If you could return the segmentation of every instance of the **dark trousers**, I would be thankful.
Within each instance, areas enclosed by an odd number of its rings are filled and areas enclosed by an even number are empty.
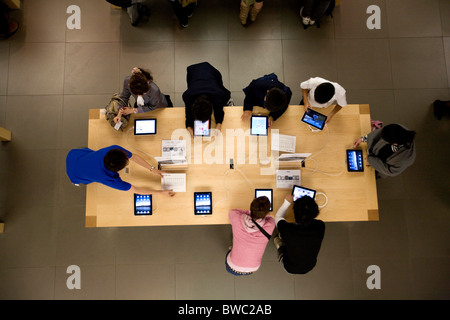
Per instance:
[[[0,34],[2,34],[3,35],[8,33],[9,31],[9,19],[8,8],[4,3],[0,1]]]
[[[196,6],[196,3],[192,3],[188,5],[185,7],[182,6],[178,0],[169,0],[169,1],[173,8],[174,12],[178,19],[181,25],[187,25],[188,23],[188,18],[193,12]]]
[[[303,7],[302,16],[305,17],[310,17],[312,21],[313,20],[315,21],[321,18],[328,8],[330,4],[331,0],[303,0]]]

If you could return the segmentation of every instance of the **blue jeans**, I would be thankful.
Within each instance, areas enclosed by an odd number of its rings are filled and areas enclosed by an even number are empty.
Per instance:
[[[227,262],[227,258],[231,250],[229,250],[226,255],[225,258],[225,263],[226,269],[229,273],[235,275],[235,276],[239,276],[250,275],[254,273],[252,272],[239,272],[234,270],[229,266]]]

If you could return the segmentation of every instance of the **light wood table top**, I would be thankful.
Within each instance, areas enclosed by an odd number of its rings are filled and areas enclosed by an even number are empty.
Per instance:
[[[271,136],[264,137],[248,136],[250,122],[241,122],[242,107],[224,107],[225,115],[221,131],[223,135],[216,138],[191,138],[185,127],[185,108],[165,108],[142,114],[132,115],[128,127],[121,131],[114,130],[105,119],[100,109],[90,109],[88,147],[94,150],[117,144],[134,153],[138,154],[154,165],[158,163],[152,158],[161,156],[162,150],[161,140],[187,139],[187,155],[191,162],[184,170],[165,170],[169,172],[185,172],[187,178],[186,193],[177,193],[173,198],[157,194],[153,195],[153,216],[134,216],[133,193],[116,190],[97,183],[87,185],[86,206],[86,227],[136,226],[191,225],[228,224],[228,212],[233,208],[248,209],[254,197],[254,188],[272,188],[274,193],[273,216],[283,202],[285,195],[292,191],[287,189],[277,189],[275,171],[278,165],[271,157]],[[371,131],[369,105],[349,105],[339,111],[322,131],[312,132],[306,123],[299,121],[304,112],[304,106],[292,105],[273,125],[270,131],[296,136],[296,153],[311,153],[313,159],[307,159],[303,169],[297,164],[280,167],[280,169],[301,169],[301,185],[325,194],[328,199],[327,205],[321,209],[318,218],[326,222],[337,221],[365,221],[378,220],[378,207],[375,171],[367,165],[362,173],[347,173],[345,150],[351,148],[355,139]],[[123,180],[137,186],[146,186],[161,189],[161,178],[130,161],[130,165],[119,173]],[[194,193],[201,191],[212,191],[213,214],[208,216],[194,216]],[[134,136],[133,129],[134,118],[157,118],[157,136]],[[267,110],[255,106],[253,114],[268,114]],[[315,198],[319,206],[325,203],[325,197],[319,194]],[[292,206],[285,218],[293,222]],[[229,170],[229,160],[234,158],[235,170]],[[367,149],[365,144],[361,144],[366,165]],[[334,106],[316,111],[328,114]],[[265,158],[268,162],[259,163],[259,158]]]

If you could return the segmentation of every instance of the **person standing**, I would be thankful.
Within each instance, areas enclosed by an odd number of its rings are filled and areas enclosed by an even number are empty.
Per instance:
[[[243,90],[245,94],[244,104],[243,108],[244,112],[241,118],[242,122],[249,120],[252,114],[253,106],[260,106],[270,111],[269,115],[268,126],[270,128],[275,120],[279,118],[287,109],[291,99],[292,95],[290,88],[286,86],[278,80],[277,76],[273,73],[254,80],[245,88]]]
[[[173,9],[173,10],[179,21],[180,25],[184,28],[188,27],[188,21],[191,16],[192,16],[195,9],[197,5],[197,0],[168,0],[171,5],[172,5]]]
[[[250,21],[252,22],[256,21],[256,18],[262,9],[263,5],[263,0],[241,0],[240,5],[240,13],[239,17],[240,21],[243,26],[247,26],[248,24],[248,17],[250,17]]]
[[[199,120],[203,122],[210,119],[213,112],[216,125],[216,130],[220,130],[224,115],[223,107],[229,103],[231,95],[229,90],[224,87],[221,73],[208,62],[201,62],[203,63],[194,64],[187,67],[187,89],[182,96],[185,106],[186,127],[193,138],[194,121]]]
[[[148,194],[161,193],[171,197],[175,194],[172,191],[162,190],[155,190],[151,188],[134,186],[127,182],[122,180],[118,172],[127,166],[130,160],[149,170],[151,173],[156,174],[162,177],[163,173],[136,154],[132,154],[131,152],[117,145],[114,145],[95,151],[88,148],[70,150],[66,158],[66,172],[71,182],[76,185],[83,184],[89,184],[95,182],[100,183],[112,188],[123,191],[128,191],[139,194]]]
[[[318,77],[313,77],[301,83],[300,86],[302,90],[302,101],[299,103],[304,105],[306,112],[310,107],[325,108],[335,103],[336,105],[328,116],[326,122],[327,124],[335,114],[347,105],[346,92],[342,86],[335,82],[331,82],[325,79]]]

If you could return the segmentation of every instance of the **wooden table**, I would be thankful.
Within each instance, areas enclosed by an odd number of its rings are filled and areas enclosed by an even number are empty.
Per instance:
[[[224,107],[225,115],[222,125],[223,136],[219,138],[191,138],[185,127],[185,108],[170,108],[158,109],[149,113],[132,115],[129,126],[123,131],[115,131],[105,119],[100,109],[90,109],[88,147],[94,150],[117,144],[141,156],[154,165],[158,164],[152,157],[161,156],[161,141],[169,139],[187,139],[187,157],[191,162],[184,171],[187,177],[186,193],[178,193],[172,198],[154,194],[154,211],[152,216],[134,216],[132,192],[119,191],[97,183],[87,185],[86,208],[86,227],[229,224],[228,211],[234,208],[248,209],[254,196],[254,188],[272,188],[274,192],[273,216],[283,202],[285,196],[292,190],[276,188],[276,163],[272,159],[269,164],[259,164],[259,158],[271,158],[270,136],[263,138],[244,134],[250,127],[249,122],[241,122],[242,107]],[[363,173],[348,173],[346,167],[345,150],[351,147],[355,139],[371,131],[369,105],[348,105],[336,114],[324,131],[312,132],[306,124],[300,121],[304,106],[292,105],[273,125],[272,132],[296,136],[296,153],[312,153],[313,160],[307,160],[302,170],[301,185],[326,194],[329,203],[321,209],[319,218],[324,221],[363,221],[378,220],[378,209],[375,170],[366,166]],[[122,179],[136,186],[148,186],[157,189],[161,188],[160,178],[131,161],[129,166],[120,173]],[[212,191],[213,214],[209,216],[194,216],[193,193],[198,191]],[[157,136],[133,136],[133,118],[157,118]],[[267,110],[255,106],[253,113],[267,114]],[[321,194],[315,197],[319,206],[325,203],[325,199]],[[236,169],[229,171],[229,157],[233,157]],[[288,221],[293,221],[293,213],[291,209],[286,216]],[[318,111],[327,115],[334,106]],[[367,156],[366,144],[361,144],[365,160]],[[298,162],[287,168],[300,169]],[[240,137],[232,139],[232,133],[242,133]]]

